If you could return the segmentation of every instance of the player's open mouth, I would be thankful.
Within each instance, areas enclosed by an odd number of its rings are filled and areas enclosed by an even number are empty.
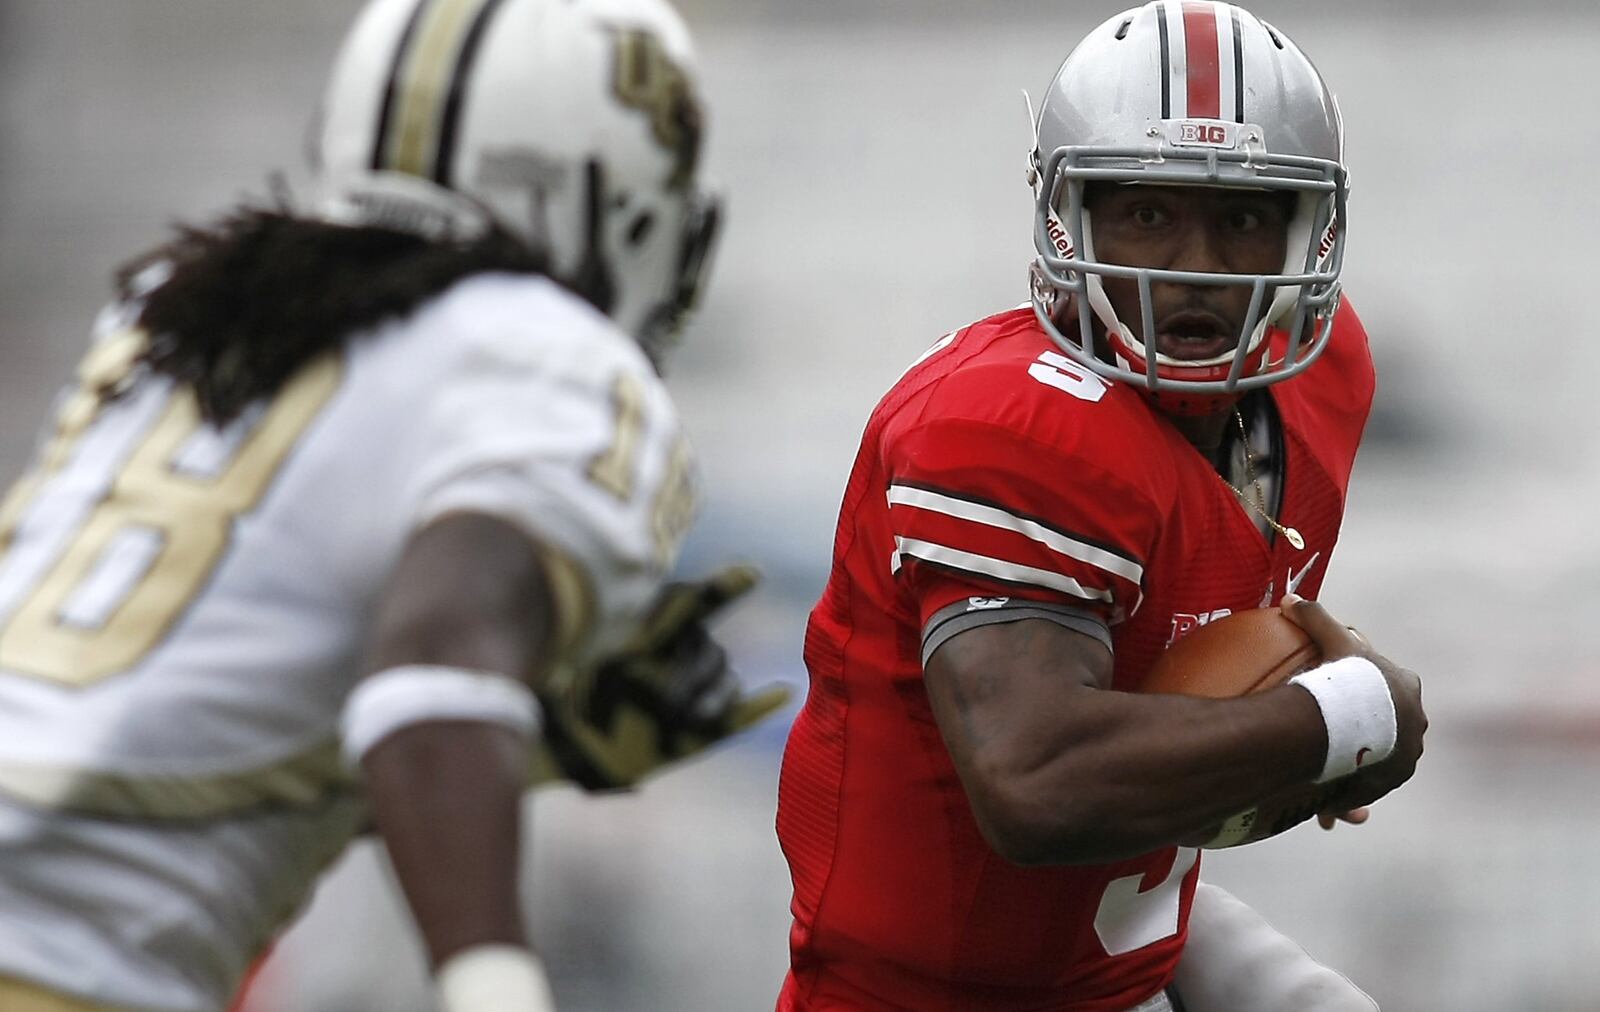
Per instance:
[[[1158,352],[1170,358],[1185,361],[1200,361],[1214,358],[1227,352],[1237,344],[1237,331],[1217,314],[1198,310],[1185,310],[1166,317],[1158,323],[1156,347]]]

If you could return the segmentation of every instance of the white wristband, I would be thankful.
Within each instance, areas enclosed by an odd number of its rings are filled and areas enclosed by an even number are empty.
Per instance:
[[[538,729],[539,706],[529,687],[504,675],[442,666],[412,665],[392,668],[374,674],[359,683],[346,702],[341,715],[342,750],[346,762],[354,769],[368,751],[394,732],[413,724],[431,721],[470,721],[497,724],[529,737]]]
[[[1320,666],[1292,677],[1289,682],[1310,692],[1321,711],[1327,731],[1328,745],[1324,768],[1315,782],[1324,783],[1352,773],[1365,766],[1381,762],[1393,752],[1397,736],[1396,712],[1387,681],[1377,667],[1365,657],[1349,656]]]
[[[442,1012],[553,1012],[556,1008],[546,972],[537,956],[526,948],[503,944],[484,944],[465,949],[445,961],[436,974],[436,983]]]

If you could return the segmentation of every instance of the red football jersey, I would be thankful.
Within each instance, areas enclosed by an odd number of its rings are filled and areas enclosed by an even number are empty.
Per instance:
[[[1366,334],[1346,303],[1323,358],[1303,375],[1269,388],[1279,422],[1280,521],[1304,535],[1304,550],[1266,536],[1209,462],[1132,387],[1107,383],[1060,354],[1026,308],[998,315],[942,339],[887,393],[868,425],[845,493],[830,580],[810,619],[804,648],[811,690],[788,740],[780,782],[777,829],[794,881],[791,972],[779,1001],[779,1012],[1118,1012],[1158,993],[1170,980],[1181,950],[1198,868],[1197,851],[1172,847],[1105,866],[1018,867],[997,855],[982,838],[934,718],[922,680],[922,635],[932,615],[959,601],[976,610],[1027,603],[1081,610],[1110,628],[1116,689],[1135,689],[1158,654],[1187,629],[1229,612],[1275,604],[1288,588],[1314,598],[1339,531],[1347,482],[1374,388]]]

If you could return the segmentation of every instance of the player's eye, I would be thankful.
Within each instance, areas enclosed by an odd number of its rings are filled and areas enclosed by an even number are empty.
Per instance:
[[[1235,209],[1227,215],[1226,223],[1229,230],[1235,232],[1252,232],[1260,228],[1263,223],[1263,216],[1254,210],[1242,209]]]
[[[1163,210],[1153,205],[1141,204],[1132,208],[1130,215],[1134,223],[1142,227],[1156,227],[1164,224],[1168,221],[1168,217]]]

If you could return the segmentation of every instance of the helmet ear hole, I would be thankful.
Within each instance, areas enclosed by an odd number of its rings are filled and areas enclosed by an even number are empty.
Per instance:
[[[628,227],[627,234],[627,239],[630,245],[637,246],[643,243],[649,236],[653,230],[655,223],[655,216],[647,211],[637,216]]]

